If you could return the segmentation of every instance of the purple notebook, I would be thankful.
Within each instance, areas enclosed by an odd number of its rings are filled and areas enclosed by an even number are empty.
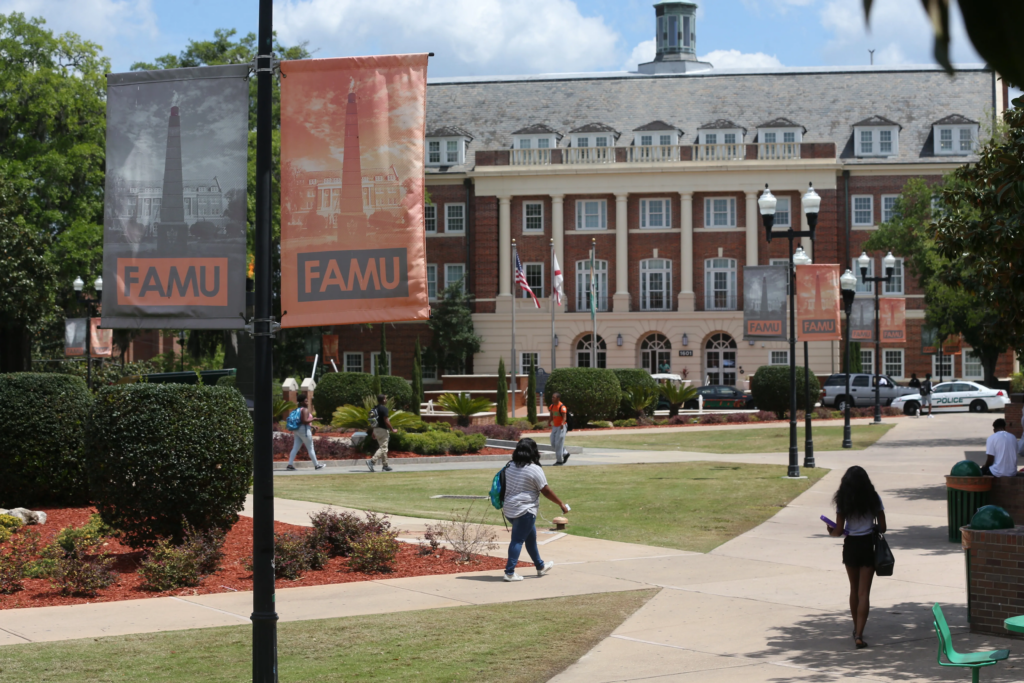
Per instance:
[[[836,528],[837,524],[835,522],[821,514],[820,519],[827,524],[830,528]],[[844,528],[843,533],[844,536],[848,535],[848,533]]]

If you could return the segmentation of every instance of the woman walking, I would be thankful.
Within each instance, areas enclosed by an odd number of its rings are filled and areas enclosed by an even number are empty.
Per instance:
[[[870,608],[870,591],[874,575],[875,543],[875,532],[884,534],[887,528],[884,507],[867,473],[861,466],[851,466],[844,475],[833,500],[837,513],[836,528],[826,525],[830,536],[837,537],[843,534],[844,527],[848,535],[843,542],[843,563],[846,567],[850,584],[850,609],[854,624],[853,635],[857,649],[868,647],[862,636]]]
[[[308,408],[308,396],[304,394],[298,397],[299,427],[293,431],[293,444],[286,470],[295,470],[294,463],[295,458],[301,446],[305,445],[309,457],[316,470],[324,468],[326,464],[318,463],[315,453],[312,437],[312,427],[313,417]]]
[[[518,443],[512,458],[512,464],[505,469],[505,494],[503,508],[504,516],[512,522],[511,537],[504,577],[505,582],[520,581],[524,578],[514,572],[524,544],[536,568],[538,577],[547,574],[554,565],[551,561],[545,562],[540,558],[535,523],[539,507],[539,494],[543,495],[561,508],[563,512],[569,512],[569,507],[562,502],[549,487],[540,462],[540,454],[535,441],[529,438],[523,438]]]

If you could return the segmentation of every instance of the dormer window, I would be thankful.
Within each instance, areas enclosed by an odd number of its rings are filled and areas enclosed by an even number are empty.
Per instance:
[[[854,133],[855,153],[856,157],[889,157],[898,155],[898,140],[900,125],[881,116],[875,116],[854,124]]]
[[[426,136],[426,165],[431,166],[451,166],[460,165],[465,163],[466,148],[473,137],[467,132],[456,127],[445,127],[429,132]]]
[[[634,145],[645,147],[678,145],[681,131],[670,124],[660,120],[656,120],[644,125],[634,130]]]
[[[698,132],[697,144],[702,145],[716,145],[720,144],[729,145],[735,145],[742,144],[746,130],[729,120],[721,119],[701,126]]]
[[[966,155],[974,153],[977,147],[979,124],[960,115],[951,115],[933,124],[933,138],[934,142],[933,153],[937,155]]]
[[[557,147],[558,143],[562,136],[552,128],[544,124],[535,124],[515,131],[512,135],[513,139],[513,149],[525,150],[534,149],[551,149]]]
[[[591,147],[614,147],[616,141],[620,134],[609,126],[599,123],[590,123],[570,131],[570,143],[572,147],[582,148]]]
[[[758,142],[764,144],[775,144],[798,143],[802,142],[802,136],[806,129],[790,120],[785,118],[780,117],[761,124],[758,128]]]

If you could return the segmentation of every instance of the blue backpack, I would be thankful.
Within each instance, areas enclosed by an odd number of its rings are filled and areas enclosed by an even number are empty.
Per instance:
[[[301,408],[295,408],[289,415],[287,419],[286,426],[289,431],[296,431],[301,425]]]
[[[503,506],[505,494],[506,471],[511,464],[510,460],[499,472],[494,475],[489,495],[492,506],[496,509],[501,510]]]

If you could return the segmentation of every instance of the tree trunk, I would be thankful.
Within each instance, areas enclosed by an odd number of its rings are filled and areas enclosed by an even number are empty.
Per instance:
[[[997,379],[995,373],[995,368],[998,361],[999,352],[997,351],[975,349],[981,361],[984,373],[984,382],[985,386],[992,388],[996,387]]]
[[[26,327],[16,321],[0,327],[0,373],[26,372],[31,371],[31,340]]]

